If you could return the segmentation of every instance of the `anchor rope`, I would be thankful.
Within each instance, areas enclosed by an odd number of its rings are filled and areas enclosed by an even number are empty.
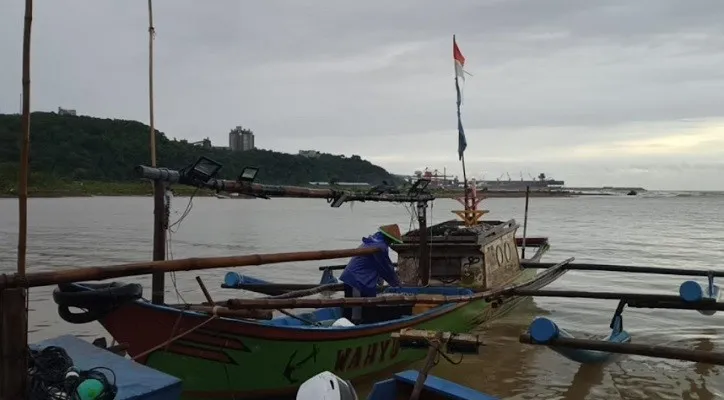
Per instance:
[[[217,311],[219,308],[217,305],[212,308],[212,314],[209,318],[195,326],[173,337],[168,340],[141,353],[137,355],[132,358],[134,361],[146,356],[153,352],[158,350],[180,339],[202,327],[206,325],[215,319],[218,318]]]

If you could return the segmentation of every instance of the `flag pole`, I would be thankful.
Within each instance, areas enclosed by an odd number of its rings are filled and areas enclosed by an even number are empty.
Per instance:
[[[464,183],[464,208],[467,212],[467,210],[471,209],[469,198],[468,182],[467,180],[465,162],[464,153],[464,149],[459,155],[462,166],[463,175]],[[461,105],[461,96],[457,71],[457,69],[454,65],[455,86],[456,88],[457,98],[456,102],[457,106],[458,136],[462,130],[461,113],[460,109]],[[456,44],[455,35],[453,35],[453,45],[455,48]]]

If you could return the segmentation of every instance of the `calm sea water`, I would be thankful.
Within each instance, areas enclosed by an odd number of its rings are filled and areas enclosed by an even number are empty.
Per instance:
[[[433,373],[507,399],[712,399],[724,396],[724,380],[720,379],[721,367],[625,355],[604,366],[579,366],[544,348],[520,345],[516,337],[536,315],[549,315],[578,336],[606,333],[616,302],[542,298],[528,301],[511,314],[481,329],[487,341],[479,356],[466,356],[457,367],[441,361]],[[547,235],[553,247],[543,260],[556,262],[574,255],[579,262],[599,262],[670,267],[720,269],[720,259],[724,252],[724,197],[716,194],[683,193],[637,197],[591,197],[530,200],[529,235]],[[172,255],[177,258],[356,247],[360,239],[382,224],[396,223],[409,228],[412,217],[402,205],[362,203],[333,210],[320,200],[221,200],[213,198],[196,198],[191,211],[172,236]],[[30,199],[28,271],[65,267],[101,265],[151,259],[152,205],[151,198],[129,198]],[[635,342],[681,346],[686,348],[724,351],[724,315],[705,317],[691,311],[639,310],[630,309],[624,312],[624,321]],[[650,293],[675,293],[683,278],[572,271],[549,287],[555,289],[636,291]],[[71,332],[91,339],[106,334],[98,324],[72,325],[59,320],[50,295],[52,288],[31,289],[31,341]],[[204,299],[193,277],[200,275],[216,299],[242,293],[219,289],[224,270],[177,273],[175,283],[167,278],[167,300],[200,301]],[[17,234],[17,201],[10,199],[0,200],[0,272],[14,271]],[[319,282],[319,262],[246,267],[244,273],[279,282]],[[484,203],[493,219],[523,219],[523,199],[487,199]],[[431,210],[432,223],[451,218],[456,202],[439,199]],[[186,207],[189,198],[175,198],[171,220],[176,220]],[[146,294],[150,296],[150,282],[147,278],[128,279],[146,284]]]

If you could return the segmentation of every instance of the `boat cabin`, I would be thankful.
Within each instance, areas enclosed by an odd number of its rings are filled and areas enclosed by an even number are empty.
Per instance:
[[[521,267],[517,241],[515,235],[519,225],[512,219],[508,221],[484,221],[472,226],[467,226],[463,221],[452,220],[427,227],[427,241],[430,247],[430,282],[446,284],[456,284],[482,290],[499,287],[514,280],[521,272]],[[421,284],[421,277],[418,268],[420,253],[420,230],[413,230],[403,235],[403,244],[395,244],[390,247],[398,253],[398,274],[404,286],[416,286]]]

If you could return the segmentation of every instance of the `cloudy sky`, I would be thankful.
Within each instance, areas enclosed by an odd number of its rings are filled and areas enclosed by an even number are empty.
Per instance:
[[[724,25],[722,0],[467,0],[323,1],[155,0],[156,126],[171,137],[199,140],[207,135],[217,145],[227,144],[229,129],[239,124],[254,130],[258,147],[287,152],[310,149],[339,154],[358,154],[398,174],[426,167],[460,173],[457,149],[451,34],[455,34],[467,62],[463,118],[469,143],[466,156],[469,175],[493,179],[507,172],[514,179],[543,172],[574,185],[637,185],[657,189],[724,189]],[[33,25],[32,109],[76,108],[80,114],[148,121],[147,88],[147,5],[146,1],[66,0],[36,3]],[[22,0],[4,3],[0,23],[0,112],[17,112],[21,87]]]

